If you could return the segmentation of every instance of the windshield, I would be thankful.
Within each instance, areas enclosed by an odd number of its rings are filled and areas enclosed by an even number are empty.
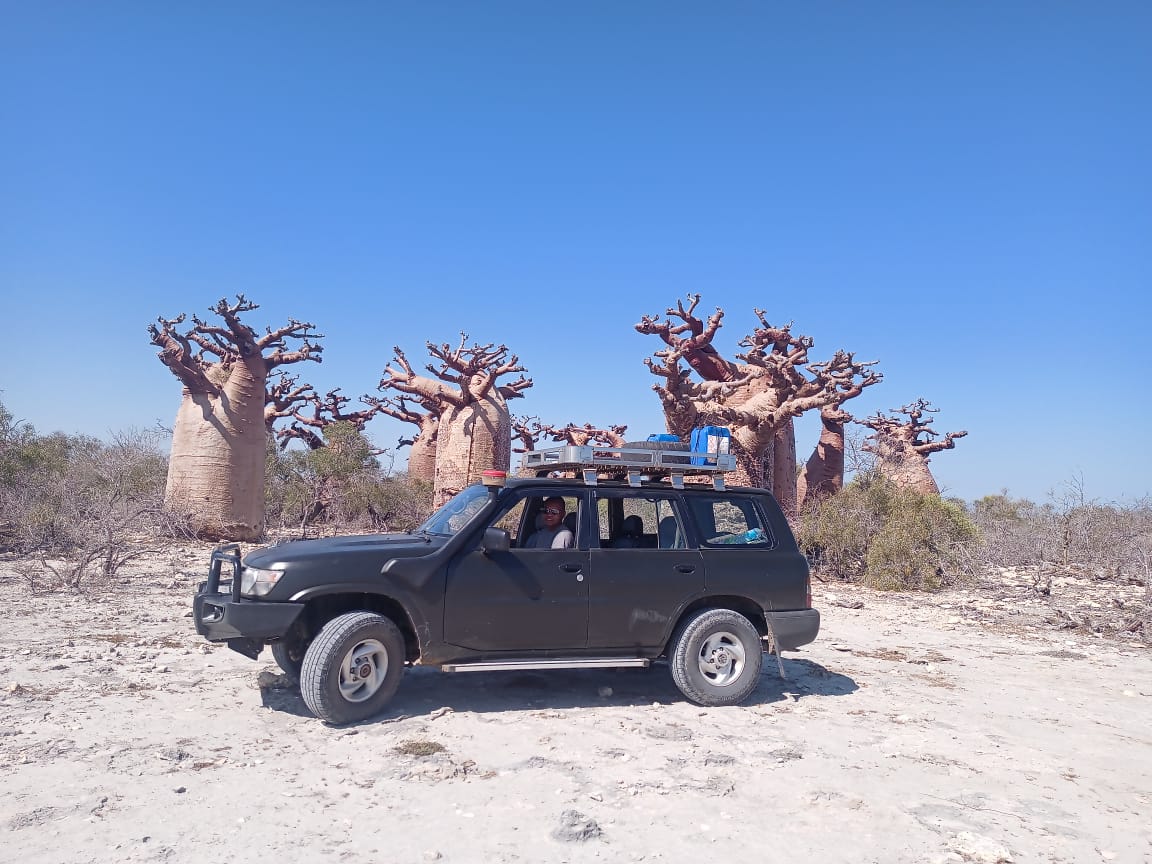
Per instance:
[[[466,488],[452,498],[426,520],[419,528],[418,532],[452,536],[461,530],[486,503],[489,496],[486,488],[481,485],[474,485]]]

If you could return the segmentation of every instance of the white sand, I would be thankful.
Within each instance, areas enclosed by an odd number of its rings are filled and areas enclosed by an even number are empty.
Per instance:
[[[5,862],[379,862],[791,861],[843,862],[1143,862],[1152,860],[1152,654],[1143,645],[1024,624],[1012,605],[965,592],[919,598],[817,586],[825,627],[816,645],[785,655],[786,681],[767,657],[759,687],[744,707],[705,710],[682,700],[666,669],[450,675],[427,669],[408,670],[390,710],[373,722],[333,729],[309,716],[297,691],[285,688],[268,651],[257,663],[196,637],[186,613],[208,555],[201,549],[163,555],[150,564],[157,586],[134,574],[111,597],[31,596],[11,573],[3,580],[7,614],[0,642],[0,858]],[[859,610],[833,605],[846,597],[866,604]]]

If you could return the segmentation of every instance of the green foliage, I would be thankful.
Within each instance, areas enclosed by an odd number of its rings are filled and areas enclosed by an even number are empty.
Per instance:
[[[1025,499],[1014,499],[1009,496],[1007,490],[1003,490],[998,494],[985,496],[975,501],[973,505],[973,518],[982,522],[1010,522],[1021,523],[1028,519],[1035,511],[1036,505]]]
[[[393,477],[383,470],[368,439],[350,423],[333,423],[324,430],[325,446],[314,449],[279,451],[269,442],[266,502],[269,525],[299,529],[304,534],[310,526],[323,523],[335,530],[355,528],[377,531],[406,530],[418,525],[430,513],[431,489],[427,485],[401,477]]]
[[[966,573],[965,563],[979,533],[962,506],[934,495],[925,495],[897,487],[875,473],[862,473],[836,495],[823,500],[801,517],[797,532],[798,542],[821,572],[838,579],[856,581],[884,590],[933,590],[955,583]]]

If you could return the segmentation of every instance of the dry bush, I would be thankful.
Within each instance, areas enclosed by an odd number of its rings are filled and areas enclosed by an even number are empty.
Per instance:
[[[1047,594],[1053,572],[1071,572],[1104,582],[1109,581],[1124,584],[1147,584],[1147,552],[1152,545],[1152,503],[1145,499],[1129,505],[1105,504],[1084,497],[1082,481],[1074,480],[1046,504],[1038,505],[1026,499],[1014,499],[1005,491],[979,499],[973,504],[972,517],[985,539],[981,549],[982,563],[989,568],[1033,569],[1038,571],[1037,590]]]
[[[7,476],[0,499],[5,519],[14,526],[10,541],[12,550],[23,557],[16,569],[33,590],[85,590],[105,586],[124,564],[155,548],[155,538],[170,522],[162,507],[167,464],[156,432],[129,431],[115,435],[109,444],[88,437],[55,435],[27,442],[26,464],[35,468]]]

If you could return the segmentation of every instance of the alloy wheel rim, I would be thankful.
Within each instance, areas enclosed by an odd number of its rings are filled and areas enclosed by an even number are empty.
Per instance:
[[[734,633],[721,631],[709,635],[701,646],[698,658],[699,671],[708,682],[715,686],[723,687],[730,685],[739,678],[746,665],[746,654],[742,643]]]
[[[388,652],[382,643],[374,639],[366,639],[357,643],[347,652],[340,666],[339,679],[339,688],[341,696],[347,701],[357,703],[371,698],[383,685],[389,667]]]

